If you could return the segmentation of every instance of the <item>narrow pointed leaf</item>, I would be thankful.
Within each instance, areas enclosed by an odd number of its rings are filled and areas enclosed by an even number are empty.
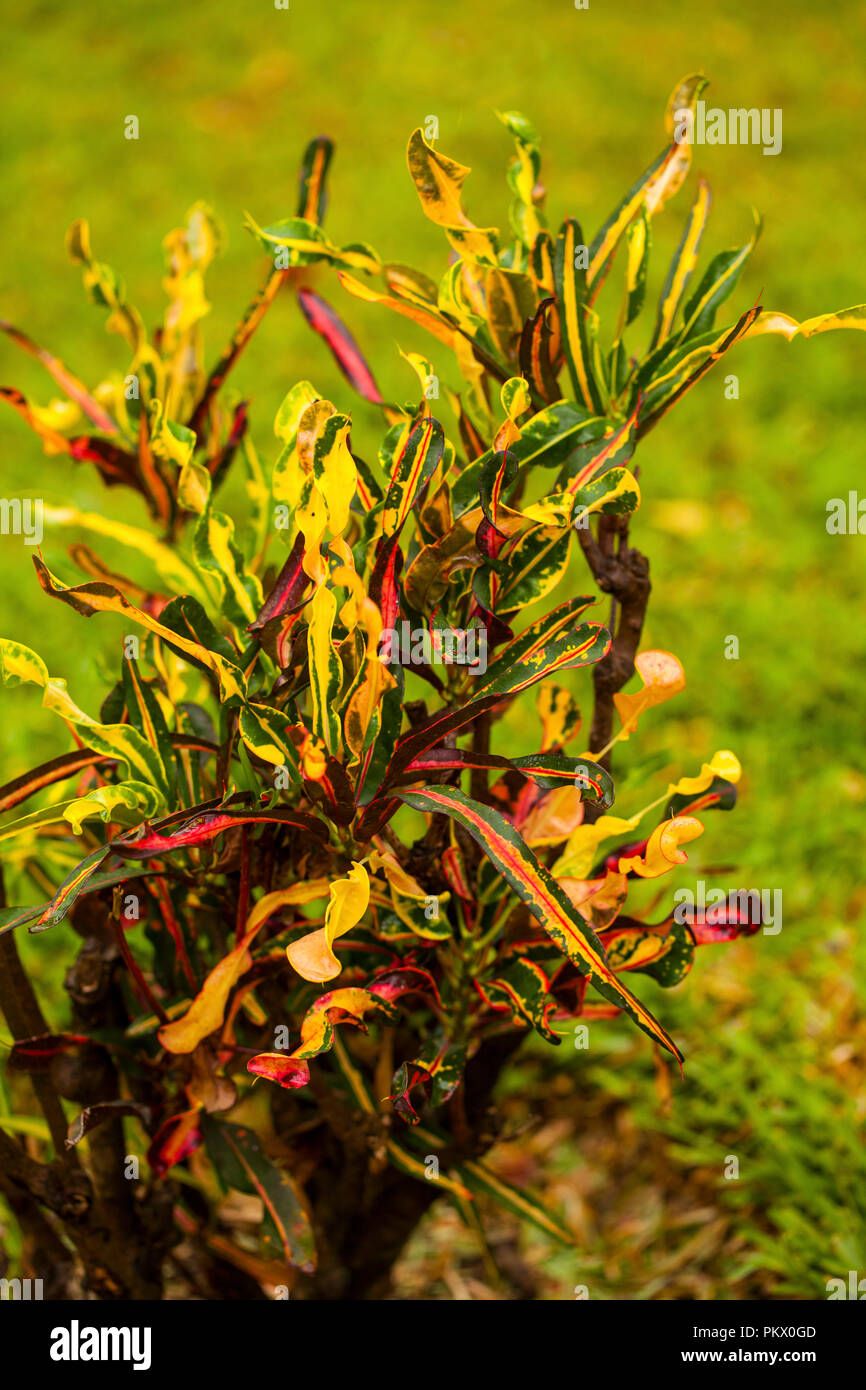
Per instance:
[[[675,1043],[640,1001],[620,984],[607,962],[597,937],[579,915],[557,882],[499,812],[472,800],[455,788],[427,788],[420,791],[399,793],[399,799],[417,810],[449,815],[464,827],[504,876],[514,891],[560,949],[595,986],[604,997],[624,1010],[646,1033],[664,1046],[681,1062],[682,1057]]]
[[[554,267],[558,303],[567,364],[577,402],[594,414],[603,414],[603,403],[595,378],[591,347],[591,333],[588,320],[587,271],[577,252],[585,245],[580,225],[573,219],[566,219],[557,238]]]
[[[383,404],[383,399],[370,369],[349,329],[337,313],[326,301],[309,289],[303,288],[298,292],[298,303],[308,323],[326,342],[343,376],[364,399],[376,404]]]

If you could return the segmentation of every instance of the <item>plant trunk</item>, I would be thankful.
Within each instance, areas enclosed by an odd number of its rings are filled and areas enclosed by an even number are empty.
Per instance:
[[[300,1276],[291,1296],[301,1300],[378,1301],[391,1295],[393,1267],[425,1215],[443,1192],[434,1179],[421,1182],[384,1163],[375,1146],[383,1134],[382,1117],[359,1116],[357,1112],[334,1111],[333,1100],[325,1108],[332,1137],[339,1147],[314,1191],[313,1213],[320,1249],[320,1264],[314,1276]],[[488,1039],[467,1066],[464,1082],[464,1103],[468,1134],[464,1144],[437,1154],[442,1169],[462,1160],[481,1157],[498,1138],[497,1116],[491,1104],[495,1086],[504,1067],[523,1042],[526,1034],[514,1032]]]

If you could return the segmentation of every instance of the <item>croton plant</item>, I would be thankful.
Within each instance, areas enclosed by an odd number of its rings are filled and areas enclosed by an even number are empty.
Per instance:
[[[517,112],[500,116],[514,141],[507,234],[473,225],[462,206],[467,169],[413,133],[408,168],[424,213],[444,231],[450,254],[439,283],[358,243],[339,247],[323,231],[330,141],[314,139],[304,156],[296,216],[251,231],[269,259],[262,285],[213,368],[203,369],[204,275],[221,242],[218,222],[202,203],[166,239],[168,309],[150,336],[114,271],[94,258],[86,223],[71,228],[68,249],[132,360],[93,389],[9,323],[3,331],[48,370],[64,398],[42,408],[9,387],[1,395],[39,434],[47,453],[94,464],[106,485],[137,490],[152,522],[133,528],[102,514],[46,508],[45,523],[78,536],[60,574],[35,555],[36,581],[68,610],[69,642],[86,640],[85,618],[121,614],[122,644],[101,710],[88,714],[34,649],[8,639],[0,645],[4,681],[30,683],[69,733],[70,750],[0,788],[8,905],[0,920],[0,997],[9,1032],[7,1113],[0,1120],[1,1190],[23,1233],[23,1259],[57,1297],[85,1287],[103,1298],[153,1298],[178,1287],[204,1297],[376,1298],[384,1294],[395,1258],[433,1200],[445,1195],[483,1241],[483,1215],[497,1202],[566,1243],[571,1233],[533,1194],[511,1188],[484,1159],[498,1136],[493,1090],[504,1067],[531,1032],[554,1045],[582,1019],[622,1017],[680,1063],[679,1047],[639,997],[641,975],[673,987],[690,971],[696,947],[758,928],[735,914],[670,912],[652,925],[629,902],[630,885],[681,865],[707,811],[732,807],[740,768],[733,752],[714,752],[671,785],[650,785],[616,815],[612,752],[686,684],[677,656],[639,646],[650,585],[646,558],[629,544],[629,520],[642,501],[634,450],[667,411],[743,338],[863,325],[863,307],[801,323],[755,304],[721,327],[716,324],[758,236],[696,268],[711,196],[700,180],[656,308],[642,327],[653,223],[688,177],[691,149],[673,138],[675,112],[697,101],[705,79],[685,78],[668,103],[666,145],[588,242],[575,218],[547,229],[537,135]],[[290,386],[275,418],[273,463],[263,466],[229,374],[269,307],[287,289],[354,389],[382,409],[379,456],[364,460],[353,446],[351,416],[305,381]],[[333,300],[340,288],[428,330],[431,356],[404,354],[419,383],[411,404],[387,402]],[[65,1031],[52,1031],[17,949],[15,929],[41,935],[68,917],[82,944],[66,975]],[[110,537],[128,549],[135,578],[111,571],[80,535]],[[241,470],[248,509],[232,518],[217,502],[227,475]],[[593,307],[616,262],[623,289],[608,326]],[[339,280],[329,301],[308,285],[311,265]],[[574,696],[589,671],[587,727]],[[45,1119],[26,1114],[28,1076]]]

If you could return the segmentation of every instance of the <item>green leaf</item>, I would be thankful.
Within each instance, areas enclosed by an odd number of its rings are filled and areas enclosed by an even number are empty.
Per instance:
[[[167,800],[170,806],[174,804],[176,792],[176,766],[171,737],[162,708],[152,685],[143,679],[137,662],[125,658],[123,662],[123,684],[125,700],[130,722],[142,735],[153,749],[160,761],[167,789]]]
[[[644,206],[629,232],[626,280],[625,326],[631,324],[641,312],[645,298],[647,277],[651,251],[652,239],[650,219]]]
[[[281,269],[310,265],[325,261],[374,274],[380,272],[381,264],[373,249],[359,242],[341,248],[333,244],[317,224],[302,218],[284,219],[266,228],[260,227],[250,215],[245,213],[245,224],[268,254],[274,259],[280,250],[284,253],[285,266],[282,261],[278,263]]]
[[[67,250],[71,259],[84,267],[83,274],[84,285],[93,303],[111,310],[106,326],[108,331],[120,333],[135,353],[146,343],[146,333],[140,314],[127,300],[124,282],[107,265],[95,261],[91,253],[89,226],[85,220],[79,219],[72,224],[67,235]]]
[[[493,343],[502,360],[513,368],[517,367],[521,337],[525,324],[534,315],[538,305],[537,291],[531,277],[520,272],[491,266],[487,271],[484,282],[487,316],[487,328]]]
[[[516,611],[546,596],[559,584],[568,566],[573,531],[569,528],[535,526],[519,539],[514,548],[501,558],[505,571],[496,598],[497,612],[501,614]]]
[[[383,533],[386,537],[398,535],[411,509],[443,459],[445,442],[442,427],[437,420],[427,417],[418,420],[409,433],[396,462],[386,496],[382,517]]]
[[[319,136],[310,141],[305,150],[299,173],[299,188],[297,212],[297,218],[319,224],[323,221],[327,203],[326,179],[334,149],[333,142],[325,136]]]
[[[509,1009],[515,1018],[524,1022],[533,1028],[548,1042],[557,1044],[562,1040],[551,1028],[548,1019],[550,1013],[556,1006],[556,1001],[549,995],[549,981],[541,967],[531,960],[521,957],[516,960],[492,979],[479,982],[478,987],[483,996],[492,1007],[500,1009]]]
[[[577,1243],[574,1234],[548,1210],[539,1198],[522,1187],[518,1189],[498,1176],[487,1165],[474,1161],[458,1164],[456,1170],[461,1179],[475,1195],[488,1197],[520,1218],[529,1222],[563,1245],[573,1246]]]
[[[337,712],[338,698],[343,676],[342,665],[333,642],[333,628],[337,613],[337,600],[332,590],[323,584],[316,592],[309,606],[308,649],[311,699],[311,723],[313,732],[325,743],[329,753],[334,754],[339,751],[341,743],[340,723]]]
[[[592,331],[589,316],[587,289],[587,270],[579,254],[579,248],[585,246],[580,225],[573,219],[566,219],[557,238],[554,265],[555,280],[566,359],[575,396],[579,404],[596,416],[603,413],[603,402],[596,380],[591,347]]]
[[[595,513],[623,515],[633,513],[640,505],[641,497],[640,488],[634,475],[627,468],[614,468],[578,490],[574,494],[573,524],[577,524],[583,518]]]
[[[237,667],[220,655],[196,641],[192,641],[153,618],[143,610],[128,602],[121,592],[112,585],[99,581],[67,586],[57,579],[39,557],[35,555],[34,562],[40,583],[46,593],[66,603],[82,616],[90,617],[99,612],[114,612],[122,614],[138,625],[170,642],[184,656],[198,661],[219,679],[221,699],[225,703],[239,703],[246,695],[244,677]],[[195,600],[184,599],[173,602],[182,605],[184,612]]]
[[[243,555],[234,540],[234,523],[224,512],[212,510],[208,504],[202,513],[194,534],[193,549],[196,561],[200,569],[218,580],[222,589],[222,606],[224,614],[237,627],[244,628],[253,621],[262,604],[261,584],[257,577],[247,572]]]
[[[78,863],[62,882],[54,896],[38,913],[29,929],[30,933],[38,933],[48,929],[64,919],[78,898],[82,896],[104,860],[111,853],[111,844],[99,847]]]
[[[4,684],[16,684],[21,681],[35,683],[43,689],[42,705],[77,727],[85,729],[88,742],[96,751],[114,755],[127,770],[129,776],[145,782],[156,789],[162,808],[167,804],[170,794],[169,782],[159,754],[134,727],[126,724],[103,725],[92,719],[76,705],[67,692],[65,680],[50,677],[43,661],[32,649],[7,639],[0,639],[0,675]]]
[[[261,1231],[263,1244],[272,1256],[286,1259],[292,1265],[310,1274],[316,1269],[316,1252],[312,1228],[298,1189],[290,1175],[265,1155],[256,1135],[248,1127],[215,1120],[206,1114],[202,1118],[202,1129],[207,1152],[224,1189],[232,1188],[260,1197],[264,1207],[264,1219]]]
[[[761,219],[755,212],[755,229],[752,237],[746,245],[719,253],[713,259],[690,300],[686,304],[683,312],[684,320],[682,333],[684,338],[696,337],[712,329],[717,309],[733,291],[743,267],[754,249],[761,232]]]
[[[102,861],[103,851],[101,847],[88,859],[77,865],[48,904],[31,907],[3,909],[0,913],[0,935],[21,925],[35,922],[44,917],[44,925],[29,928],[35,932],[44,930],[61,920],[78,897],[137,878],[153,876],[157,871],[125,865],[99,872],[99,865]],[[71,893],[65,893],[68,880],[73,880]],[[82,866],[87,866],[87,871],[78,879],[78,874]],[[96,859],[95,867],[89,863],[89,859]]]
[[[526,250],[533,246],[543,227],[543,218],[534,197],[534,193],[539,181],[541,166],[538,135],[532,123],[518,111],[497,112],[498,118],[515,139],[516,155],[508,166],[507,181],[514,195],[509,214],[510,223],[513,231]]]
[[[640,405],[638,439],[646,434],[670,408],[710,370],[740,338],[745,337],[761,312],[761,305],[756,305],[745,313],[735,325],[717,336],[712,330],[704,337],[712,340],[678,358],[676,366],[665,370],[653,381]]]
[[[286,716],[278,710],[259,704],[247,704],[241,708],[239,716],[239,733],[245,745],[258,758],[275,766],[285,766],[299,789],[301,783],[297,751],[286,735],[288,722]]]
[[[182,469],[191,462],[196,443],[196,435],[191,429],[166,417],[163,402],[157,399],[151,402],[149,407],[150,423],[150,445],[155,456],[172,462]]]
[[[600,439],[609,427],[609,422],[603,417],[592,413],[572,401],[561,401],[543,409],[521,425],[521,437],[509,446],[509,450],[525,468],[530,469],[535,466],[560,467],[567,463],[578,446]],[[458,501],[461,494],[460,479],[454,490],[455,497]],[[461,510],[455,502],[455,516]]]
[[[677,145],[665,149],[648,167],[632,186],[599,231],[589,246],[589,267],[587,273],[587,290],[592,295],[597,291],[607,267],[624,233],[642,206],[656,178],[678,153]]]
[[[666,341],[672,332],[674,320],[695,267],[699,249],[708,218],[711,202],[710,190],[705,180],[701,179],[679,246],[671,261],[660,297],[655,328],[649,350],[655,349]]]
[[[131,827],[157,815],[164,809],[164,803],[155,788],[138,781],[127,781],[114,785],[96,788],[70,802],[63,811],[63,817],[72,827],[75,834],[81,834],[83,821],[97,815],[105,822],[111,822]]]
[[[673,921],[654,926],[629,918],[620,917],[603,935],[605,949],[612,968],[618,971],[627,970],[649,975],[665,988],[673,987],[681,982],[689,972],[694,960],[695,942],[686,925]]]

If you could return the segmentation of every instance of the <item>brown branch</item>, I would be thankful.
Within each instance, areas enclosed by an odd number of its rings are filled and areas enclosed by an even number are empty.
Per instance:
[[[577,529],[578,538],[590,569],[600,589],[613,597],[611,626],[612,640],[610,651],[593,669],[594,703],[590,742],[591,750],[601,750],[612,738],[615,707],[614,698],[634,673],[634,660],[640,641],[650,592],[649,563],[646,557],[628,544],[629,524],[627,517],[603,516],[599,518],[598,539],[594,537],[590,529]],[[605,754],[601,761],[609,769],[611,755]]]
[[[13,1039],[17,1041],[47,1033],[49,1029],[30,981],[22,965],[13,932],[8,931],[0,937],[0,1007]],[[31,1078],[35,1094],[48,1124],[56,1154],[60,1157],[66,1156],[65,1141],[67,1130],[67,1123],[61,1102],[47,1075],[36,1073]],[[0,865],[0,906],[6,906],[6,894]],[[77,1156],[66,1160],[77,1167]]]
[[[58,1160],[46,1165],[31,1158],[20,1144],[0,1129],[0,1168],[6,1181],[12,1181],[20,1185],[34,1198],[65,1220],[74,1220],[84,1215],[91,1205],[89,1183],[83,1172],[71,1173],[65,1170]]]
[[[80,1299],[82,1295],[75,1256],[64,1244],[36,1201],[27,1190],[0,1172],[0,1189],[21,1230],[24,1239],[21,1258],[22,1269],[25,1276],[42,1280],[44,1287],[43,1296],[49,1300]]]
[[[71,1171],[56,1160],[49,1164],[41,1164],[30,1158],[21,1146],[0,1129],[0,1170],[5,1184],[14,1183],[61,1219],[66,1233],[77,1249],[85,1269],[88,1287],[102,1299],[155,1299],[161,1294],[159,1266],[163,1252],[158,1236],[149,1239],[139,1232],[130,1232],[127,1240],[114,1240],[105,1220],[105,1211],[95,1204],[89,1180],[81,1170]]]
[[[198,434],[202,431],[212,402],[238,358],[253,335],[289,274],[288,270],[272,268],[237,325],[229,342],[208,377],[201,395],[188,422],[188,427]]]

